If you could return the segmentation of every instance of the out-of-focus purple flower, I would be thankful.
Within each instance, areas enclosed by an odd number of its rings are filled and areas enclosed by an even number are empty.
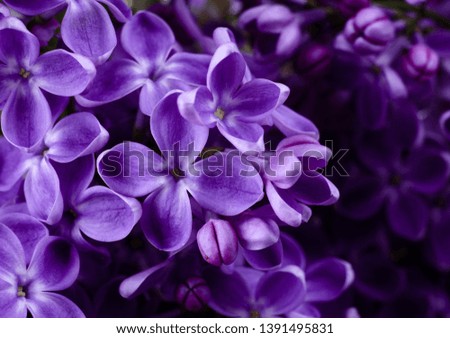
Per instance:
[[[318,9],[306,11],[294,12],[287,6],[278,4],[264,4],[262,5],[253,7],[243,12],[239,18],[239,26],[247,29],[253,32],[256,38],[255,56],[262,59],[274,57],[283,59],[291,56],[300,45],[303,39],[302,26],[325,18],[325,11]]]
[[[97,69],[97,74],[91,86],[82,95],[77,97],[78,102],[88,108],[117,100],[135,91],[140,89],[139,105],[142,112],[150,117],[154,108],[164,95],[173,89],[187,90],[195,86],[204,84],[206,71],[210,56],[201,54],[181,53],[174,53],[175,38],[169,26],[157,16],[149,12],[139,12],[124,25],[121,35],[121,43],[128,57],[114,58],[104,64]]]
[[[339,297],[354,281],[354,272],[350,263],[336,258],[325,258],[308,265],[306,272],[306,278],[307,288],[306,301],[311,303],[331,301]]]
[[[231,274],[225,274],[218,271],[211,271],[206,273],[206,279],[211,290],[211,299],[208,305],[219,313],[231,317],[271,317],[283,315],[288,313],[301,305],[305,298],[306,292],[306,285],[304,273],[299,267],[293,265],[289,265],[279,269],[264,273],[260,271],[242,267],[237,269]]]
[[[298,243],[288,236],[282,236],[283,248],[283,264],[279,267],[268,272],[260,271],[246,267],[235,267],[232,273],[224,273],[213,269],[205,271],[205,277],[211,290],[211,299],[209,306],[223,315],[234,317],[271,317],[276,316],[303,317],[320,316],[314,305],[333,300],[340,296],[353,282],[354,274],[350,264],[342,260],[334,258],[329,258],[318,260],[312,264],[307,264],[302,250]],[[291,290],[287,294],[286,290]]]
[[[27,15],[38,15],[50,10],[61,9],[67,5],[67,9],[61,25],[61,30],[62,38],[66,45],[73,51],[97,61],[106,60],[116,46],[117,42],[115,30],[107,11],[102,6],[100,3],[106,4],[117,20],[124,22],[131,17],[131,11],[124,1],[120,0],[87,0],[83,1],[71,0],[67,1],[63,0],[39,0],[31,2],[24,0],[6,0],[6,4],[20,13]]]
[[[79,269],[79,257],[77,251],[67,242],[59,237],[45,236],[37,243],[26,241],[33,253],[28,263],[26,259],[26,253],[20,239],[6,226],[0,223],[0,258],[1,262],[0,275],[0,311],[2,317],[26,317],[28,310],[35,317],[85,317],[80,310],[71,300],[54,292],[63,290],[71,286],[77,278]],[[33,238],[34,234],[32,228],[25,236]],[[23,236],[21,240],[26,240]]]
[[[364,55],[377,54],[385,50],[388,44],[394,40],[395,36],[395,28],[393,23],[388,16],[382,9],[375,7],[368,7],[359,11],[354,18],[350,19],[346,24],[344,32],[344,36],[356,52]]]
[[[450,181],[444,191],[438,194],[431,199],[430,208],[429,230],[426,245],[427,252],[433,266],[442,271],[450,271],[450,253],[448,243],[450,236],[450,230],[448,225],[450,221],[450,189],[448,189]]]
[[[58,49],[51,51],[39,56],[39,41],[35,36],[28,32],[22,22],[10,21],[7,25],[0,30],[0,38],[2,42],[0,49],[0,82],[3,88],[0,97],[0,103],[3,107],[1,119],[1,123],[3,134],[9,142],[19,147],[32,148],[41,142],[46,132],[50,129],[52,122],[52,116],[50,106],[43,92],[47,92],[59,96],[67,97],[77,95],[85,89],[95,74],[95,67],[87,58]]]
[[[398,235],[410,240],[418,240],[424,237],[429,215],[429,209],[424,196],[438,192],[446,184],[450,171],[450,167],[445,150],[426,144],[421,146],[417,144],[420,129],[414,109],[403,102],[402,106],[397,109],[391,119],[389,127],[376,132],[366,133],[358,146],[358,154],[370,172],[377,171],[377,176],[365,173],[361,173],[358,180],[349,180],[348,185],[343,187],[339,209],[348,217],[358,219],[365,219],[375,214],[385,205],[388,222],[394,232]]]
[[[239,25],[244,28],[249,26],[250,24],[255,23],[257,30],[261,32],[276,35],[277,39],[275,50],[276,55],[285,57],[291,55],[300,44],[302,35],[301,37],[300,19],[287,7],[283,5],[274,4],[257,6],[243,12],[239,18]]]
[[[432,49],[427,46],[422,44],[418,44],[411,47],[407,54],[403,59],[403,69],[407,75],[414,79],[419,81],[428,80],[432,78],[436,75],[439,65],[439,56]]]
[[[208,303],[210,298],[210,293],[209,288],[206,282],[203,278],[197,277],[190,277],[183,283],[178,286],[176,293],[176,299],[179,304],[183,305],[184,308],[189,311],[198,311],[205,307]]]
[[[373,130],[381,128],[386,124],[391,106],[389,102],[395,102],[401,99],[408,97],[408,87],[401,75],[395,69],[393,64],[399,55],[406,42],[402,39],[397,39],[382,53],[375,58],[361,57],[360,61],[364,67],[364,71],[360,71],[356,81],[356,110],[360,120],[365,128]]]
[[[385,302],[393,299],[398,296],[404,287],[406,281],[404,271],[397,268],[394,262],[387,257],[387,255],[378,251],[379,249],[376,251],[370,250],[357,252],[353,265],[356,274],[355,285],[356,290],[364,295],[365,298]]]
[[[33,255],[34,249],[40,240],[49,235],[48,229],[39,221],[35,218],[25,213],[18,210],[10,210],[9,212],[0,215],[0,223],[11,229],[20,241],[24,251],[26,264],[29,264]]]
[[[209,263],[213,265],[219,266],[223,264],[226,265],[233,263],[237,256],[238,250],[238,240],[235,232],[230,223],[224,220],[216,219],[211,219],[202,226],[197,233],[197,242],[201,253],[204,259]]]
[[[192,228],[192,210],[188,192],[204,208],[222,215],[236,215],[247,209],[262,198],[262,181],[259,175],[245,176],[240,174],[247,169],[237,156],[228,157],[226,153],[211,156],[205,159],[194,162],[205,145],[208,137],[208,128],[190,123],[181,116],[176,104],[181,92],[170,92],[156,108],[151,119],[151,129],[156,142],[163,153],[163,158],[143,145],[136,143],[121,144],[102,153],[98,159],[98,170],[105,183],[114,190],[127,196],[148,196],[144,203],[141,226],[148,240],[159,249],[170,251],[178,250],[186,244],[190,236]],[[211,173],[211,168],[217,168],[217,163],[221,163],[219,172]]]

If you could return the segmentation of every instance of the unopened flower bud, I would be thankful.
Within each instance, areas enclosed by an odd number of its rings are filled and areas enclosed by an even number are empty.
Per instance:
[[[432,78],[436,73],[438,69],[439,63],[439,58],[436,52],[427,46],[422,44],[419,44],[412,47],[407,54],[403,59],[403,68],[406,74],[411,77],[418,80],[428,80]]]
[[[302,75],[309,77],[316,77],[324,74],[330,63],[332,58],[332,53],[331,49],[326,46],[314,43],[312,43],[302,48],[298,55],[295,65],[298,72]]]
[[[345,27],[344,33],[345,37],[352,45],[355,51],[361,54],[374,54],[382,52],[386,47],[395,37],[395,28],[393,23],[385,13],[384,11],[376,7],[369,7],[361,10],[356,14],[356,16],[348,21]]]
[[[223,264],[228,265],[234,262],[236,258],[238,250],[238,240],[235,231],[228,221],[217,219],[211,219],[197,232],[197,240],[200,251],[204,259],[209,263],[213,265],[219,266]]]
[[[199,277],[190,277],[183,283],[179,285],[176,291],[176,299],[179,304],[183,305],[186,310],[191,311],[198,311],[205,307],[209,301],[210,297],[210,291],[208,286],[205,280]]]

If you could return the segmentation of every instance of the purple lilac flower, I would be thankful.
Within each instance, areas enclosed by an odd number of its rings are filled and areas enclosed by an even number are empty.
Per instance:
[[[208,137],[208,127],[194,125],[183,119],[178,110],[177,103],[180,92],[170,92],[157,106],[152,116],[151,129],[159,148],[164,153],[162,157],[143,145],[136,143],[124,143],[102,153],[98,160],[98,170],[105,183],[115,191],[127,196],[148,196],[144,202],[141,226],[148,240],[159,249],[170,251],[178,250],[186,244],[190,236],[192,228],[192,212],[188,191],[202,207],[223,215],[235,215],[247,209],[262,198],[262,182],[259,175],[247,176],[238,176],[246,168],[236,156],[228,158],[226,154],[214,155],[203,160],[193,163],[199,153],[203,149]],[[214,175],[204,169],[216,165],[222,161],[222,170]]]
[[[54,224],[61,219],[63,208],[63,202],[60,190],[60,181],[53,166],[53,162],[68,163],[80,157],[91,154],[100,149],[105,145],[108,139],[108,133],[92,114],[82,112],[65,117],[61,120],[46,134],[43,142],[32,152],[26,152],[5,143],[5,148],[1,155],[4,160],[9,162],[9,167],[4,168],[2,175],[5,190],[11,187],[25,175],[24,190],[25,196],[30,213],[46,223]]]
[[[236,317],[249,317],[302,316],[302,311],[307,316],[316,313],[313,304],[317,302],[329,301],[338,297],[353,282],[353,272],[349,264],[337,259],[326,259],[317,262],[305,269],[306,261],[301,248],[290,237],[283,237],[285,253],[281,267],[265,272],[245,267],[236,267],[232,274],[226,274],[217,270],[206,271],[206,279],[211,290],[211,300],[209,305],[218,312],[227,316]]]
[[[265,117],[285,100],[289,92],[286,86],[263,79],[254,79],[242,84],[246,69],[245,60],[232,43],[220,45],[212,59],[207,73],[207,86],[200,87],[181,94],[178,100],[180,111],[184,118],[193,123],[210,128],[217,127],[221,134],[238,149],[242,151],[253,150],[262,151],[264,147],[264,131],[261,124]]]
[[[0,6],[0,107],[2,111],[0,154],[0,316],[6,317],[171,317],[175,316],[290,317],[449,317],[450,295],[447,284],[450,267],[449,232],[450,10],[449,1],[292,0],[212,1],[177,0],[166,2],[110,0],[6,0]]]
[[[449,236],[448,222],[450,218],[450,214],[448,206],[450,195],[447,184],[447,188],[438,193],[436,197],[431,201],[430,210],[429,229],[426,241],[426,249],[427,255],[433,266],[434,266],[443,271],[448,271],[450,268],[450,257],[446,243]]]
[[[242,13],[239,18],[239,27],[256,31],[257,40],[256,41],[256,58],[274,58],[272,57],[285,58],[291,56],[300,45],[304,37],[302,30],[302,26],[324,19],[325,13],[322,9],[318,9],[298,12],[294,12],[286,6],[277,4],[265,4],[253,7]]]
[[[275,50],[276,55],[284,55],[289,56],[299,45],[301,41],[300,18],[295,15],[288,7],[281,5],[262,5],[260,6],[254,7],[242,13],[239,19],[239,25],[242,27],[248,26],[252,21],[256,21],[256,26],[259,31],[279,35]]]
[[[371,133],[366,133],[359,150],[361,159],[367,164],[370,170],[377,170],[377,176],[369,175],[363,172],[359,176],[358,183],[351,181],[343,190],[343,197],[340,203],[343,212],[350,217],[363,219],[375,214],[382,206],[386,205],[387,218],[392,229],[398,235],[411,240],[418,240],[424,237],[429,215],[429,209],[422,195],[438,192],[447,182],[450,170],[447,156],[445,152],[432,146],[425,145],[412,148],[411,153],[404,154],[403,147],[413,147],[417,139],[417,124],[405,125],[403,118],[410,116],[409,120],[414,122],[414,112],[404,106],[396,111],[396,115],[389,128]],[[399,133],[398,125],[403,125],[403,131]]]
[[[3,88],[0,98],[0,103],[3,107],[1,121],[3,135],[15,146],[27,148],[33,148],[41,142],[46,132],[50,129],[52,122],[52,116],[49,103],[44,95],[43,91],[59,96],[67,97],[79,94],[87,87],[95,72],[94,65],[87,59],[79,55],[69,53],[64,50],[56,49],[39,56],[39,41],[35,36],[28,32],[21,22],[15,20],[5,22],[0,32],[2,43],[0,47],[0,62],[1,70],[0,79]]]
[[[164,95],[173,89],[189,89],[196,85],[204,84],[207,64],[210,58],[206,55],[180,52],[175,53],[175,38],[169,26],[157,16],[149,12],[139,12],[124,25],[121,34],[121,43],[125,53],[124,57],[113,58],[97,69],[97,74],[88,90],[76,99],[84,106],[95,106],[117,100],[132,92],[140,89],[139,105],[142,112],[150,117],[154,108]]]
[[[247,268],[242,268],[229,275],[225,275],[217,272],[212,272],[207,275],[207,279],[211,286],[211,293],[212,297],[209,305],[218,312],[229,317],[272,317],[285,314],[300,306],[304,299],[306,293],[306,289],[304,273],[299,267],[293,266],[287,266],[276,270],[265,273],[260,271]],[[285,292],[289,288],[289,293]]]
[[[389,101],[394,101],[408,97],[408,88],[406,82],[395,68],[393,64],[396,59],[399,55],[406,42],[400,38],[393,42],[386,50],[376,57],[368,58],[360,58],[361,64],[364,70],[357,76],[356,85],[356,110],[359,118],[366,129],[377,129],[383,127],[387,122],[387,118],[390,107]]]
[[[51,236],[44,236],[37,242],[27,240],[36,234],[31,227],[27,234],[22,237],[28,247],[23,246],[20,239],[7,226],[0,224],[1,257],[2,263],[0,273],[0,290],[1,296],[0,307],[1,317],[27,317],[27,310],[35,317],[85,317],[80,309],[71,301],[55,292],[68,288],[77,279],[79,267],[79,259],[77,251],[63,239]],[[32,252],[31,259],[27,260],[26,252]]]

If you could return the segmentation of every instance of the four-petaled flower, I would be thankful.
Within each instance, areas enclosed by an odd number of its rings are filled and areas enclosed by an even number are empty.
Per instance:
[[[0,317],[27,317],[27,310],[31,313],[33,317],[85,317],[80,309],[71,301],[65,297],[54,292],[66,289],[72,285],[78,276],[80,261],[76,249],[64,239],[58,237],[50,236],[38,226],[34,227],[29,227],[27,232],[23,232],[20,240],[11,229],[4,224],[0,224]]]
[[[39,56],[39,40],[29,32],[20,21],[6,21],[6,27],[0,25],[0,77],[0,82],[2,89],[0,93],[0,105],[3,106],[1,121],[2,132],[9,142],[16,146],[30,149],[38,145],[52,125],[52,114],[49,104],[44,93],[50,93],[57,96],[68,97],[82,93],[95,75],[95,67],[89,59],[60,49],[51,51]]]

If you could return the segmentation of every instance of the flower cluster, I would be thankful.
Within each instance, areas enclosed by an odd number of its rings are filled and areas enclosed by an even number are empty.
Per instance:
[[[169,2],[109,0],[5,0],[0,5],[0,98],[1,120],[0,157],[0,317],[116,317],[193,316],[272,317],[450,315],[450,299],[445,288],[445,272],[450,271],[450,229],[448,201],[450,190],[450,47],[450,10],[444,1],[379,1],[359,0],[211,1],[173,0]],[[410,299],[426,306],[409,306]]]

